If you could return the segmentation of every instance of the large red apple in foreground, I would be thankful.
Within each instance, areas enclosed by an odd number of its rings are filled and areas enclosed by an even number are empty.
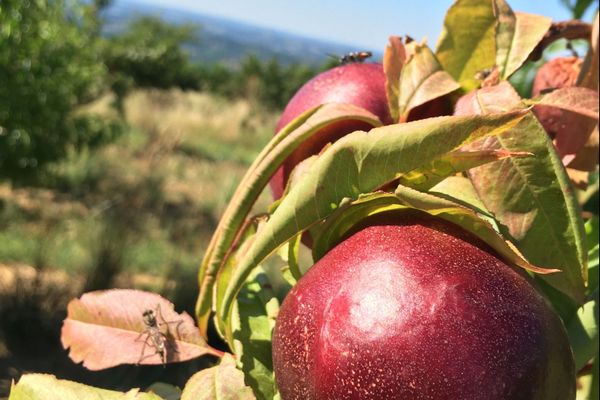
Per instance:
[[[351,235],[331,250],[307,272],[287,296],[280,310],[273,338],[273,358],[277,384],[284,400],[342,399],[471,400],[570,400],[575,397],[575,374],[572,354],[562,322],[524,276],[493,255],[485,245],[455,225],[420,214],[402,215],[382,215],[369,222],[369,226]]]

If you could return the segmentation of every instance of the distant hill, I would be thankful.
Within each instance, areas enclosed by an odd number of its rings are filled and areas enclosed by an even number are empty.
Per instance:
[[[346,45],[317,40],[270,29],[255,26],[239,22],[171,8],[157,6],[134,2],[115,1],[104,13],[105,23],[105,33],[109,35],[122,31],[132,19],[144,15],[151,15],[158,16],[168,22],[175,24],[193,24],[199,26],[198,33],[199,39],[198,43],[187,47],[193,62],[213,63],[221,62],[234,67],[249,54],[255,54],[259,59],[264,60],[276,59],[283,64],[300,63],[316,66],[322,66],[327,60],[328,54],[339,55],[358,50],[371,50],[362,48],[352,48]]]

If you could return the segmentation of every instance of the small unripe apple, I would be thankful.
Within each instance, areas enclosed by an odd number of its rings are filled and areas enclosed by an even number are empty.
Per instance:
[[[283,400],[405,399],[500,400],[571,400],[575,398],[575,374],[573,357],[562,322],[525,276],[498,258],[485,244],[453,224],[418,213],[408,215],[386,214],[378,216],[334,247],[301,278],[284,300],[277,319],[273,337],[273,361],[277,384]]]
[[[582,65],[582,60],[577,57],[558,57],[544,64],[538,71],[534,80],[532,90],[532,97],[538,96],[546,91],[566,87],[571,87],[575,85]],[[534,113],[552,139],[562,133],[567,133],[572,127],[569,121],[569,114],[558,108],[546,106],[534,106]]]

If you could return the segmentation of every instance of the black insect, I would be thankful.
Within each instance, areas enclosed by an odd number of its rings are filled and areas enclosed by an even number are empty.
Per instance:
[[[182,321],[166,321],[163,316],[159,304],[155,310],[149,309],[144,310],[143,315],[143,320],[145,328],[134,341],[138,342],[143,340],[142,350],[138,362],[139,365],[145,359],[158,355],[160,356],[163,366],[165,366],[167,361],[167,349],[168,347],[175,352],[178,350],[172,344],[173,337],[169,330],[169,324],[177,323],[177,330]],[[153,348],[154,352],[150,354],[145,354],[146,346]],[[166,332],[163,332],[162,327],[166,325]]]
[[[368,51],[358,51],[354,52],[350,52],[340,57],[329,55],[333,57],[338,58],[340,64],[361,63],[372,56],[372,52]]]

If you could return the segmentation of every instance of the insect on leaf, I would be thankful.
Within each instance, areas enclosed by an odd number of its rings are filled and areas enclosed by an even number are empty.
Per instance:
[[[70,348],[69,356],[75,362],[83,362],[84,367],[93,370],[105,369],[122,364],[161,364],[165,362],[185,361],[205,355],[220,356],[221,352],[211,348],[202,338],[192,318],[186,313],[179,314],[174,311],[172,303],[157,294],[135,290],[115,289],[87,293],[69,303],[67,317],[62,326],[61,339],[64,348]],[[155,314],[160,327],[161,337],[165,346],[164,359],[159,353],[149,334],[144,321],[144,313],[148,310]]]

